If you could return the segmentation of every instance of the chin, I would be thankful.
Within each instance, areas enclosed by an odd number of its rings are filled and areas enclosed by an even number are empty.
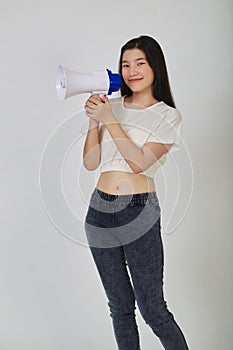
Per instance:
[[[131,91],[134,92],[139,92],[143,91],[143,89],[139,87],[138,88],[136,87],[130,87]]]

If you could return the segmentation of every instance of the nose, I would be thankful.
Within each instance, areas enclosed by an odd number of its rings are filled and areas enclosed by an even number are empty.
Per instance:
[[[138,73],[134,66],[130,66],[132,67],[129,67],[129,76],[134,76],[138,74]]]

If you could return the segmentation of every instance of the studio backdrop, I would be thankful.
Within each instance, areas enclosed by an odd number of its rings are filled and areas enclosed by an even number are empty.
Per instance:
[[[86,242],[84,230],[84,219],[92,189],[96,183],[98,171],[89,172],[82,166],[82,149],[89,118],[84,114],[84,104],[90,93],[86,92],[63,100],[58,99],[55,86],[56,70],[60,64],[77,72],[91,72],[108,69],[117,74],[120,47],[131,38],[144,34],[154,37],[160,44],[164,52],[175,102],[183,117],[183,140],[180,152],[174,152],[156,176],[157,192],[162,206],[162,233],[165,255],[165,298],[183,331],[191,350],[231,350],[233,345],[232,290],[231,268],[232,264],[232,217],[231,212],[232,180],[232,3],[227,0],[168,1],[146,0],[141,3],[121,1],[80,2],[71,0],[42,2],[22,0],[2,3],[0,12],[1,60],[0,70],[1,82],[1,124],[0,133],[1,175],[0,314],[0,350],[112,350],[116,347],[106,298]],[[163,349],[137,311],[137,318],[140,330],[142,349]],[[119,91],[113,91],[111,97],[119,96]]]

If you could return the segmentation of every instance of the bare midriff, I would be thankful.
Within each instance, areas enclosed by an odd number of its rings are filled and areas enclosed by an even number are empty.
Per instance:
[[[140,174],[118,171],[107,171],[101,173],[98,180],[96,187],[100,190],[107,193],[120,195],[129,194],[141,193],[148,192],[155,192],[155,186],[153,178]]]

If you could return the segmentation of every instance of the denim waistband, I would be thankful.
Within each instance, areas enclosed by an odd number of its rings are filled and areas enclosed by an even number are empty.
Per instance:
[[[153,192],[147,192],[131,194],[118,195],[114,194],[107,193],[95,188],[92,194],[92,199],[100,199],[100,198],[108,202],[112,202],[116,201],[118,203],[123,203],[131,205],[138,204],[155,203],[159,202],[158,201],[157,193],[155,191]]]

